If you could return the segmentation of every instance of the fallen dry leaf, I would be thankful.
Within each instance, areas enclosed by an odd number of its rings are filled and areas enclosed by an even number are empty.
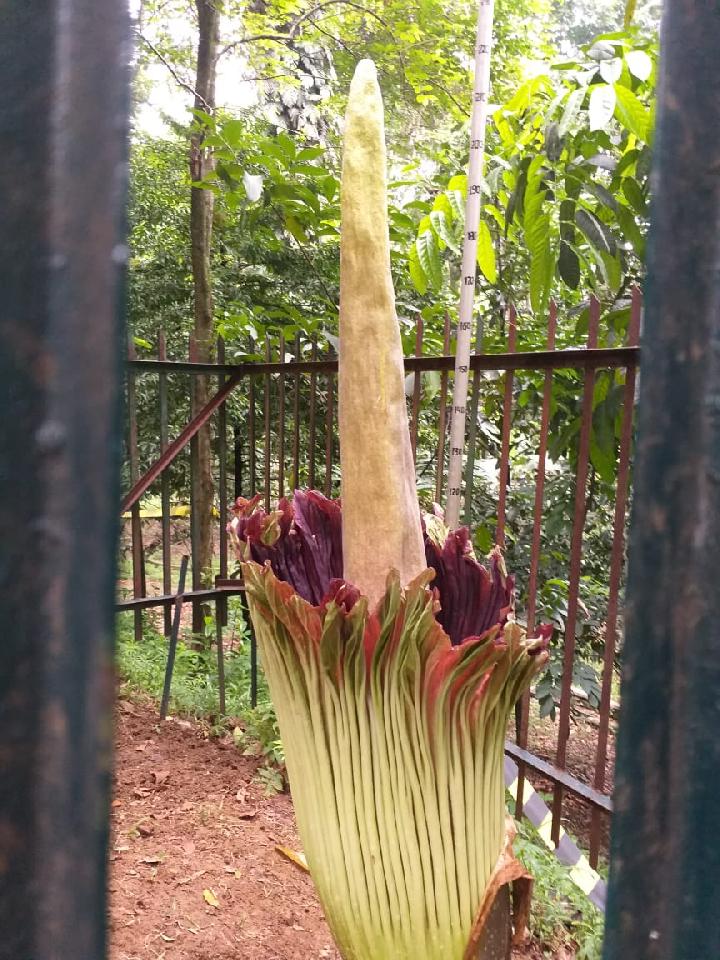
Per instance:
[[[194,873],[188,877],[179,879],[176,881],[177,885],[184,885],[192,881],[205,874],[207,872],[204,870],[199,870]]]
[[[301,868],[304,872],[309,872],[309,868],[305,857],[303,853],[294,851],[287,847],[280,845],[276,845],[275,849],[292,862]]]
[[[162,863],[165,859],[165,855],[152,855],[141,859],[137,862],[144,863],[150,865],[156,865]]]
[[[220,904],[218,899],[213,890],[207,887],[203,892],[203,897],[206,903],[211,906],[215,908],[219,908]]]

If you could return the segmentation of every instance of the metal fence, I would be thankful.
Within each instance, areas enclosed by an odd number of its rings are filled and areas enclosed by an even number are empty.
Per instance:
[[[222,679],[223,627],[227,622],[227,598],[243,592],[228,579],[227,511],[234,497],[264,493],[266,507],[298,485],[321,489],[328,496],[339,495],[338,443],[336,425],[337,358],[321,351],[317,340],[265,343],[262,358],[226,363],[224,343],[219,340],[215,364],[197,363],[192,341],[187,360],[169,360],[161,334],[156,359],[138,359],[131,347],[127,368],[128,477],[131,485],[121,504],[132,563],[132,595],[118,600],[117,610],[135,611],[136,634],[142,636],[142,610],[162,608],[165,632],[169,637],[174,603],[172,525],[189,523],[192,587],[181,599],[196,608],[195,625],[200,625],[199,604],[214,603],[219,662],[221,711],[225,709]],[[548,314],[546,350],[518,353],[518,320],[512,308],[507,316],[505,353],[473,354],[466,465],[466,503],[473,501],[479,443],[476,429],[485,376],[492,370],[498,378],[498,476],[494,540],[504,547],[508,533],[508,498],[513,489],[510,471],[514,413],[524,379],[543,373],[528,583],[524,616],[530,631],[536,625],[544,523],[544,499],[554,377],[558,371],[577,371],[580,426],[575,467],[572,533],[568,553],[568,590],[564,637],[555,637],[563,652],[562,684],[552,745],[534,753],[529,694],[517,708],[515,740],[506,750],[519,764],[518,813],[525,775],[552,793],[552,838],[557,844],[567,811],[567,795],[573,796],[574,826],[581,830],[593,866],[606,847],[611,802],[607,776],[611,738],[611,694],[618,636],[640,323],[641,297],[635,290],[624,345],[601,348],[601,309],[596,299],[590,301],[585,348],[556,350],[557,310],[552,303]],[[604,658],[597,723],[592,732],[592,772],[574,770],[567,751],[571,735],[572,681],[583,562],[583,538],[593,422],[594,385],[600,370],[624,371],[619,450],[616,466],[615,503],[607,581],[608,599],[604,630]],[[416,328],[415,355],[406,358],[409,411],[412,443],[426,498],[442,503],[446,483],[453,358],[449,353],[451,326],[446,319],[441,355],[428,356],[421,322]],[[197,513],[194,509],[198,431],[212,421],[214,440],[215,518],[218,540],[214,586],[204,585],[192,544],[197,541]],[[138,451],[138,386],[142,381],[145,417],[154,408],[159,426],[157,450]],[[154,582],[148,575],[143,538],[150,522],[160,526],[161,571]],[[176,399],[187,389],[189,421],[170,442],[169,380]],[[198,375],[216,378],[217,390],[202,410],[192,408],[192,379]],[[431,409],[421,403],[423,376],[432,374],[439,383]],[[257,693],[257,652],[251,637],[251,695],[254,703]],[[158,508],[141,512],[141,498],[152,493]],[[183,508],[170,495],[184,485]],[[184,460],[186,469],[177,473],[171,486],[170,472]]]

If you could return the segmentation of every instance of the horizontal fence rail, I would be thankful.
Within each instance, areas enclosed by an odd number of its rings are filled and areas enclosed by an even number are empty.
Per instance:
[[[561,659],[556,725],[534,718],[530,693],[517,705],[515,740],[507,742],[507,753],[518,766],[516,814],[521,815],[526,778],[550,794],[553,840],[559,841],[562,827],[580,832],[593,867],[607,849],[613,751],[613,685],[620,641],[625,527],[629,495],[641,299],[635,290],[624,342],[617,344],[617,332],[604,329],[597,300],[590,303],[585,348],[557,349],[558,311],[550,304],[544,350],[522,351],[523,318],[510,309],[505,322],[505,352],[483,352],[481,323],[471,361],[470,417],[466,442],[466,521],[476,518],[478,503],[487,504],[487,517],[494,515],[489,538],[520,558],[523,601],[518,613],[531,634],[543,616],[542,586],[547,578],[546,534],[549,511],[561,512],[568,523],[565,625],[552,642]],[[246,353],[264,358],[227,362],[225,343],[218,341],[217,363],[167,359],[166,339],[161,335],[156,359],[128,358],[128,463],[121,513],[128,513],[123,542],[130,564],[117,601],[117,611],[135,615],[136,637],[141,638],[143,617],[162,616],[159,625],[169,637],[179,552],[193,552],[200,520],[194,501],[193,471],[197,470],[195,437],[209,424],[213,431],[214,527],[217,532],[212,586],[193,565],[193,584],[180,600],[197,611],[203,603],[215,606],[215,641],[222,675],[223,628],[228,623],[228,600],[237,596],[247,618],[242,587],[227,577],[233,564],[225,528],[233,498],[261,493],[267,507],[301,485],[338,497],[340,490],[336,392],[337,357],[323,353],[317,339],[282,338],[247,344]],[[601,631],[599,706],[579,748],[572,747],[582,717],[573,678],[578,659],[575,634],[583,612],[582,590],[587,519],[594,495],[595,472],[591,462],[597,435],[597,388],[604,376],[621,395],[608,540],[605,611]],[[420,496],[426,505],[445,500],[454,357],[450,353],[450,319],[446,316],[439,355],[425,355],[428,333],[419,322],[414,331],[413,355],[405,358],[408,411]],[[578,440],[574,455],[562,459],[571,489],[564,502],[552,501],[551,451],[555,433],[566,425],[556,417],[560,383],[567,404],[568,376],[572,377],[571,417],[577,420]],[[521,441],[538,460],[529,492],[531,529],[518,529],[515,451]],[[208,376],[214,386],[206,405],[197,411],[189,401],[195,376]],[[257,699],[257,651],[250,631],[252,703]],[[533,419],[524,410],[528,389],[532,392]],[[159,552],[161,563],[153,565],[147,554]],[[496,480],[486,480],[489,461]],[[140,503],[148,495],[155,507]]]
[[[489,354],[473,353],[470,359],[470,369],[483,371],[534,369],[556,369],[617,368],[637,364],[639,360],[639,346],[622,347],[567,349],[559,351],[539,351]],[[197,374],[221,373],[236,376],[272,374],[337,373],[338,359],[281,362],[261,361],[216,364],[166,360],[148,360],[132,359],[127,362],[127,368],[137,373],[170,372]],[[453,371],[455,358],[449,355],[439,356],[408,356],[403,359],[407,372]]]

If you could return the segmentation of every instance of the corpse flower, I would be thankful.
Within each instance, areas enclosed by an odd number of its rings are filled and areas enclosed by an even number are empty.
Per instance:
[[[547,634],[529,640],[513,618],[513,583],[497,550],[486,568],[475,559],[466,530],[448,531],[438,516],[420,520],[403,382],[403,359],[390,273],[382,105],[373,63],[362,61],[353,79],[346,118],[342,189],[339,385],[342,506],[315,491],[299,492],[267,514],[255,499],[237,501],[229,528],[242,569],[258,645],[280,728],[301,841],[328,922],[344,960],[462,960],[505,842],[503,747],[509,712],[546,658]]]

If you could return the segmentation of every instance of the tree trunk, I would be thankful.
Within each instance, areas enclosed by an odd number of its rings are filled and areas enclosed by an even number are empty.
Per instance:
[[[194,291],[194,329],[196,348],[196,359],[200,362],[211,362],[213,358],[213,303],[210,260],[214,204],[214,193],[191,186],[190,232]],[[193,587],[210,584],[213,549],[213,484],[211,450],[211,431],[209,425],[200,430],[197,436],[197,452],[193,480],[192,510],[196,512],[195,530],[198,538],[193,544]],[[214,109],[219,15],[212,0],[196,0],[199,25],[199,36],[195,90],[195,108],[211,114]],[[189,160],[192,182],[198,182],[214,169],[213,151],[202,146],[206,130],[196,122],[191,139]],[[194,380],[193,402],[196,411],[205,405],[210,395],[208,377],[198,375]],[[199,608],[194,615],[194,631],[202,630],[202,617]]]

